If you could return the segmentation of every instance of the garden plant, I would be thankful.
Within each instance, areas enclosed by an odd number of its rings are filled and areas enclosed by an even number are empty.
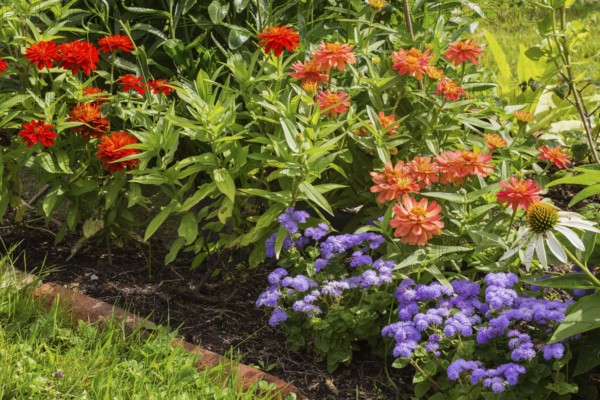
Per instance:
[[[263,272],[265,289],[254,304],[265,311],[266,329],[284,333],[290,347],[307,353],[331,372],[352,364],[357,355],[370,353],[384,366],[391,386],[399,387],[408,380],[416,398],[487,399],[599,398],[594,376],[600,363],[595,335],[600,327],[600,279],[594,271],[600,262],[600,96],[597,70],[599,49],[594,47],[600,8],[586,0],[520,1],[528,22],[527,47],[498,27],[516,7],[509,1],[264,0],[40,1],[5,0],[0,13],[0,219],[21,225],[41,217],[57,243],[72,240],[72,258],[92,243],[103,249],[111,266],[113,253],[121,247],[160,252],[165,267],[184,258],[191,269],[219,280],[218,271],[206,270],[209,258],[233,253],[244,254],[243,269]]]

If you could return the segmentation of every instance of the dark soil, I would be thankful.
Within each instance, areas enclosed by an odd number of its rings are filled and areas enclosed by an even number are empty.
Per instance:
[[[293,351],[287,346],[283,332],[268,325],[265,313],[253,304],[266,285],[266,276],[274,266],[264,266],[250,270],[241,263],[237,265],[225,256],[215,257],[193,272],[189,268],[191,260],[179,260],[169,266],[163,266],[164,253],[154,247],[150,257],[148,249],[129,247],[122,249],[112,248],[112,267],[107,261],[106,247],[97,243],[83,248],[77,255],[69,259],[76,237],[54,246],[54,237],[50,230],[21,226],[9,228],[0,226],[0,237],[6,247],[20,243],[17,253],[23,253],[16,264],[32,273],[42,263],[49,275],[43,280],[55,282],[109,303],[118,305],[158,323],[169,326],[190,342],[224,355],[230,351],[244,363],[258,367],[295,385],[310,399],[409,399],[413,389],[410,384],[411,374],[389,368],[389,374],[395,381],[390,383],[384,369],[385,361],[368,354],[356,353],[352,365],[339,367],[334,373],[328,373],[324,362],[315,359],[306,351]],[[238,253],[235,258],[243,259]]]

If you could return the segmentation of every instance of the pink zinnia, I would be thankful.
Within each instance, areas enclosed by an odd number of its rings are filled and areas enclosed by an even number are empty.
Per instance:
[[[307,60],[304,64],[298,61],[290,67],[295,72],[291,72],[290,75],[297,80],[301,81],[301,84],[305,84],[308,82],[314,82],[318,84],[327,82],[329,78],[328,75],[322,73],[322,65],[315,61]]]
[[[402,201],[393,206],[394,217],[390,221],[390,226],[395,229],[393,235],[401,239],[401,243],[410,245],[425,246],[430,239],[434,236],[441,235],[444,224],[441,220],[441,207],[434,200],[428,205],[428,201],[425,197],[418,202],[406,194],[402,197]]]
[[[407,165],[409,173],[414,180],[419,184],[420,188],[425,188],[439,181],[440,169],[439,165],[435,162],[432,162],[431,157],[421,157],[417,156],[411,161]]]
[[[429,60],[435,56],[429,54],[430,50],[428,49],[423,53],[419,50],[415,48],[411,48],[410,50],[400,49],[396,52],[392,52],[392,60],[393,64],[392,69],[397,70],[400,75],[406,74],[414,77],[419,80],[422,80],[425,74],[433,67],[429,65]]]
[[[445,53],[444,56],[448,61],[453,62],[455,66],[462,64],[467,60],[476,65],[479,64],[478,58],[481,54],[483,50],[481,46],[473,42],[472,39],[469,39],[465,41],[460,41],[451,43],[448,49]]]
[[[540,201],[543,197],[538,194],[542,190],[532,179],[520,180],[513,176],[508,182],[500,182],[499,185],[505,189],[497,193],[497,201],[500,203],[506,203],[516,211],[519,206],[525,210],[527,210],[530,204]]]
[[[369,189],[373,193],[378,193],[377,201],[381,203],[395,199],[400,199],[400,196],[404,193],[417,192],[421,189],[414,181],[410,175],[409,170],[403,161],[398,161],[394,167],[390,161],[385,164],[384,172],[371,172],[370,174],[372,177],[374,185]]]
[[[337,118],[339,114],[343,114],[347,112],[347,110],[350,105],[346,92],[335,92],[333,93],[328,90],[326,91],[321,91],[317,93],[316,98],[320,108],[323,115],[329,115],[333,117],[333,118]]]
[[[571,163],[568,155],[562,152],[562,146],[557,146],[553,148],[547,145],[537,148],[542,153],[537,157],[541,160],[547,160],[555,164],[557,168],[562,169],[567,168]]]
[[[439,164],[442,172],[441,183],[445,184],[452,183],[461,184],[467,176],[473,176],[485,177],[493,172],[493,166],[488,164],[492,157],[491,154],[484,154],[477,152],[473,152],[465,150],[458,150],[454,151],[446,151],[435,157],[435,161]]]
[[[344,72],[346,68],[346,64],[353,64],[357,62],[354,51],[352,53],[353,46],[345,44],[341,44],[338,42],[333,43],[320,43],[319,48],[314,52],[313,56],[314,60],[322,65],[323,69],[327,71],[332,68],[336,68],[340,71]]]
[[[462,87],[455,82],[448,78],[444,77],[438,82],[437,87],[436,94],[444,96],[445,100],[449,100],[458,101],[462,95],[464,97],[466,94]]]

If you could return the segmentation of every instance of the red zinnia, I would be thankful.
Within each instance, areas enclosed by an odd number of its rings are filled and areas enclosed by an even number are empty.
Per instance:
[[[319,48],[314,52],[313,57],[316,62],[320,63],[325,71],[335,68],[342,72],[345,71],[346,63],[353,64],[357,62],[354,51],[352,53],[353,46],[345,44],[341,44],[338,42],[333,43],[320,43]]]
[[[500,182],[499,185],[505,189],[497,193],[497,201],[500,203],[506,203],[516,211],[519,206],[525,210],[527,210],[530,204],[540,201],[543,197],[538,194],[542,190],[533,180],[529,179],[522,181],[513,176],[508,182]]]
[[[483,50],[483,48],[472,41],[472,39],[467,39],[469,40],[456,42],[451,43],[448,49],[445,53],[444,56],[448,61],[453,62],[455,66],[457,66],[463,63],[467,60],[474,64],[479,64],[478,58]]]
[[[438,82],[436,93],[438,95],[444,95],[445,100],[449,100],[458,101],[461,96],[465,96],[466,94],[460,85],[448,78],[444,77]]]
[[[166,95],[170,95],[173,88],[173,86],[169,85],[167,80],[161,79],[157,79],[155,80],[149,81],[147,87],[155,94],[159,94],[157,93],[161,92]]]
[[[129,169],[133,169],[136,164],[141,161],[138,159],[133,159],[124,161],[116,162],[115,161],[128,156],[139,153],[139,149],[123,149],[124,146],[136,143],[138,143],[136,137],[126,132],[118,131],[119,132],[114,132],[108,136],[102,136],[100,145],[98,143],[98,151],[96,157],[102,161],[104,169],[109,172],[122,171],[126,168]]]
[[[429,65],[429,60],[435,56],[433,55],[429,55],[430,50],[428,49],[423,53],[419,50],[415,48],[411,48],[410,50],[400,49],[396,52],[392,52],[392,58],[393,64],[392,69],[398,70],[398,75],[407,74],[414,77],[419,80],[422,80],[425,74],[433,67]]]
[[[58,59],[61,68],[70,69],[74,75],[80,70],[83,71],[85,75],[89,76],[92,70],[96,70],[96,64],[99,60],[99,50],[92,44],[82,40],[78,41],[63,43],[57,46],[58,54]]]
[[[69,121],[80,122],[86,125],[83,125],[72,128],[73,133],[80,132],[84,137],[88,138],[93,137],[98,138],[109,131],[109,118],[101,116],[100,108],[97,102],[91,103],[80,103],[73,107],[72,108],[68,119]]]
[[[31,45],[27,48],[25,53],[25,57],[30,60],[30,64],[37,64],[37,68],[41,71],[44,67],[51,68],[53,65],[53,61],[58,58],[58,47],[54,41],[41,41]]]
[[[2,71],[6,71],[7,69],[7,62],[2,59],[4,58],[0,57],[0,75],[2,75]]]
[[[142,81],[142,77],[136,77],[130,74],[127,74],[119,78],[119,84],[123,86],[123,91],[127,93],[131,90],[135,90],[142,95],[147,91],[143,88],[144,84]]]
[[[55,132],[52,131],[54,125],[48,124],[41,120],[32,120],[28,123],[24,123],[23,128],[18,134],[23,137],[23,141],[27,142],[27,146],[30,147],[39,142],[45,147],[51,146],[54,144],[54,140],[57,136]]]
[[[125,52],[131,52],[133,49],[133,44],[129,38],[129,37],[117,34],[112,35],[104,37],[98,41],[98,44],[102,50],[107,53],[113,51],[121,50]]]
[[[297,80],[300,80],[302,84],[306,85],[309,82],[314,82],[318,85],[321,83],[326,83],[329,79],[328,75],[321,73],[322,69],[322,65],[315,61],[308,60],[303,64],[302,62],[298,61],[291,66],[291,69],[295,72],[291,72],[290,75]]]
[[[553,148],[547,145],[537,148],[542,153],[537,157],[541,160],[547,160],[555,164],[557,168],[561,169],[566,168],[571,164],[571,162],[568,155],[562,152],[561,145]]]
[[[320,108],[323,115],[330,115],[334,118],[337,118],[339,114],[343,114],[347,112],[348,106],[350,106],[346,92],[341,92],[333,93],[327,90],[328,91],[321,91],[317,93],[316,98]]]
[[[89,98],[93,101],[100,105],[108,102],[108,94],[101,89],[97,87],[92,86],[88,86],[88,87],[83,88],[82,93],[83,97],[85,97]]]
[[[275,56],[279,57],[285,47],[288,51],[293,52],[295,48],[299,47],[299,35],[292,28],[288,28],[284,26],[273,26],[266,29],[261,33],[257,35],[261,40],[258,45],[265,47],[265,54],[272,50]]]
[[[418,202],[406,194],[402,196],[402,201],[393,206],[394,217],[390,221],[390,226],[395,229],[393,233],[395,237],[400,237],[401,243],[410,245],[425,246],[430,239],[434,236],[441,235],[444,224],[441,220],[441,207],[434,200],[428,205],[428,201],[425,197]]]

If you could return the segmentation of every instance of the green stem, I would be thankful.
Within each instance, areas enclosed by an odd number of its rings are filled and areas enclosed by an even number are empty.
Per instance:
[[[593,274],[589,270],[585,265],[578,260],[576,256],[572,254],[568,248],[564,247],[564,249],[566,253],[577,266],[585,273],[586,273],[595,286],[600,287],[600,280]]]
[[[514,209],[509,223],[506,235],[504,240],[507,241],[509,237],[514,220],[517,212],[517,209]]]

